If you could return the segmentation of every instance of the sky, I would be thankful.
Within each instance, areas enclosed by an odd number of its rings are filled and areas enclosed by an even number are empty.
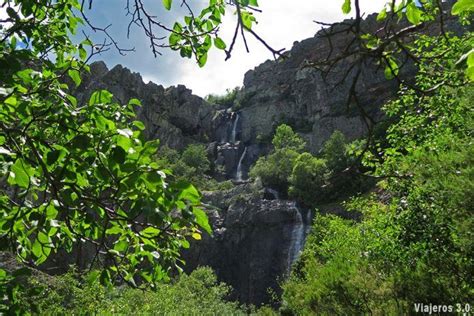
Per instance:
[[[138,27],[133,28],[127,39],[127,28],[130,17],[126,16],[125,5],[127,0],[96,0],[88,14],[92,22],[99,27],[104,27],[110,24],[109,31],[122,47],[129,48],[133,47],[136,52],[130,52],[123,56],[113,49],[96,57],[95,60],[103,60],[111,70],[116,64],[121,64],[134,72],[139,72],[145,82],[152,81],[167,87],[172,85],[183,84],[192,89],[194,94],[202,96],[209,94],[223,94],[226,90],[242,85],[244,74],[274,56],[265,47],[249,36],[250,53],[246,53],[242,40],[238,42],[230,60],[225,61],[225,52],[213,48],[209,55],[207,65],[200,69],[194,60],[181,58],[178,51],[162,50],[163,55],[155,58],[149,46],[148,39]],[[352,16],[342,14],[341,7],[344,0],[259,0],[259,6],[263,12],[257,15],[258,24],[253,29],[273,47],[278,49],[283,48],[290,50],[293,43],[313,36],[321,28],[312,21],[336,22]],[[145,0],[144,2],[157,17],[167,25],[172,26],[175,20],[182,20],[184,9],[179,6],[181,1],[175,0],[171,11],[164,10],[160,0]],[[225,16],[220,35],[228,44],[231,40],[235,25],[235,17],[230,10]],[[382,9],[386,0],[361,0],[361,9],[367,13],[378,11]],[[198,6],[205,4],[209,0],[188,0]],[[97,41],[102,42],[103,36],[86,31]]]

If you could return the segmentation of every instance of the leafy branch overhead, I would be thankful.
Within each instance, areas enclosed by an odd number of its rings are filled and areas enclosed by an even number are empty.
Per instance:
[[[141,0],[127,1],[126,11],[131,18],[129,25],[129,33],[132,26],[137,26],[144,31],[150,42],[150,46],[155,57],[161,54],[160,48],[169,48],[178,51],[183,58],[195,58],[200,68],[206,64],[209,50],[213,47],[225,51],[227,58],[231,57],[239,32],[247,48],[246,33],[250,34],[268,48],[276,57],[281,55],[282,50],[275,50],[262,39],[252,28],[256,21],[254,13],[259,11],[257,0],[242,0],[236,1],[210,0],[204,8],[198,12],[193,9],[194,5],[185,0],[179,2],[179,6],[187,8],[188,13],[181,22],[176,21],[173,26],[167,26],[151,13]],[[234,35],[229,45],[219,36],[219,32],[223,17],[230,9],[236,16],[236,25]],[[166,10],[173,10],[173,0],[162,0],[163,6]]]
[[[364,33],[360,28],[360,22],[363,16],[359,0],[344,0],[342,7],[343,13],[348,14],[354,11],[356,17],[353,24],[347,26],[347,31],[353,33],[361,48],[365,50],[364,54],[379,61],[385,68],[384,74],[387,79],[395,79],[400,80],[399,76],[399,71],[408,62],[400,57],[404,55],[416,63],[418,62],[413,54],[409,54],[410,46],[407,42],[407,38],[423,28],[425,24],[434,23],[439,23],[440,33],[445,33],[445,26],[446,20],[449,16],[446,5],[438,0],[425,0],[419,1],[413,0],[393,1],[387,1],[383,9],[378,13],[377,20],[381,25],[380,30],[374,34]],[[450,14],[454,16],[460,16],[464,23],[468,23],[468,17],[474,10],[474,5],[472,0],[460,0],[453,4]],[[466,74],[470,81],[474,81],[474,61],[473,51],[469,51],[460,62],[467,60],[467,69]],[[403,19],[409,23],[406,27],[401,29],[396,27],[397,24],[403,23]]]

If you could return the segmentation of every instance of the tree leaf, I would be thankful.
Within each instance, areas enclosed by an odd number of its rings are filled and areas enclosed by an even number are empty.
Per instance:
[[[194,214],[196,219],[196,223],[208,233],[211,234],[212,232],[212,230],[209,224],[208,217],[205,212],[201,209],[197,208],[193,208],[193,214]]]
[[[10,175],[11,181],[19,186],[27,189],[30,183],[30,175],[27,173],[28,167],[27,163],[21,158],[20,158],[15,161],[15,162],[11,167],[11,171],[14,175]]]
[[[418,8],[414,2],[411,2],[411,3],[407,5],[406,12],[407,19],[410,20],[408,21],[414,25],[415,25],[419,24],[421,21],[421,17],[422,11]]]
[[[226,44],[225,43],[220,37],[216,37],[214,40],[214,45],[219,49],[225,50],[224,49],[226,48]]]
[[[384,71],[385,78],[389,80],[394,78],[394,77],[398,75],[399,66],[398,65],[394,58],[388,56],[386,61],[387,63],[385,70]]]
[[[140,100],[136,99],[137,98],[133,98],[129,100],[128,104],[132,106],[140,106],[142,105]]]
[[[346,14],[350,13],[351,9],[351,0],[344,0],[344,2],[342,6],[342,10],[344,14]]]
[[[38,258],[42,256],[42,247],[38,240],[36,240],[33,244],[31,249],[34,256]]]
[[[385,8],[382,10],[381,10],[377,16],[377,21],[382,21],[386,19],[387,15],[387,9]]]
[[[202,54],[199,58],[198,61],[199,68],[200,67],[204,67],[207,62],[207,57],[208,57],[207,53]]]
[[[162,0],[163,6],[164,6],[166,10],[170,10],[172,5],[172,0]]]
[[[473,11],[474,9],[474,1],[470,0],[459,0],[453,5],[451,13],[454,15],[458,15],[464,13],[464,12]]]
[[[249,0],[249,5],[256,7],[258,7],[258,3],[257,0]]]
[[[200,198],[200,195],[198,191],[192,184],[185,182],[179,182],[176,186],[176,188],[181,189],[181,191],[178,196],[179,201],[180,200],[187,200],[191,202],[192,203],[198,203]]]
[[[69,71],[68,69],[68,74],[72,80],[73,80],[77,88],[81,83],[81,79],[79,71],[75,69],[70,69]]]
[[[106,104],[110,103],[112,100],[113,96],[109,91],[105,90],[99,90],[101,91],[96,91],[93,93],[92,94],[89,100],[89,105]]]

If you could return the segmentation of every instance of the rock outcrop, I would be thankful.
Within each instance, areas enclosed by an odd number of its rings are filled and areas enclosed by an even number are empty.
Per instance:
[[[204,200],[209,210],[209,216],[214,228],[214,237],[206,236],[202,242],[195,242],[184,255],[186,263],[185,270],[190,271],[201,265],[207,265],[213,267],[220,279],[229,284],[235,289],[233,298],[245,303],[261,303],[269,301],[269,288],[278,293],[278,282],[288,275],[291,266],[302,249],[311,221],[311,214],[309,210],[302,209],[293,201],[280,200],[264,194],[264,190],[256,184],[243,184],[231,190],[218,192],[209,192],[204,194]]]
[[[191,90],[182,85],[166,88],[151,82],[145,84],[138,73],[133,73],[119,64],[109,71],[104,62],[96,62],[90,65],[91,73],[84,76],[82,84],[74,93],[80,102],[85,102],[93,91],[104,89],[111,91],[118,102],[125,103],[134,97],[141,101],[142,107],[137,108],[137,118],[145,123],[145,134],[150,139],[160,139],[162,143],[174,148],[181,149],[191,142],[208,142],[213,136],[212,121],[213,107],[201,98],[192,94]]]
[[[354,100],[349,100],[349,93],[356,71],[352,66],[356,57],[343,59],[332,67],[328,76],[324,76],[320,70],[309,65],[339,56],[344,51],[351,46],[353,36],[342,30],[353,21],[348,20],[333,26],[333,32],[329,42],[326,30],[321,30],[313,37],[295,43],[291,50],[285,54],[287,58],[274,61],[268,61],[245,73],[244,85],[237,97],[236,103],[239,108],[241,131],[241,140],[246,144],[256,144],[260,139],[269,140],[278,125],[286,123],[306,139],[309,151],[316,153],[321,149],[322,145],[336,129],[343,132],[350,141],[367,135],[367,127]],[[358,103],[375,122],[384,118],[380,110],[382,105],[394,95],[398,88],[399,82],[395,79],[387,80],[384,75],[384,67],[374,62],[365,61],[355,89],[358,93]],[[360,25],[362,33],[375,34],[382,26],[376,20],[376,14],[371,14]],[[461,35],[465,31],[459,24],[457,18],[449,16],[444,19],[444,29]],[[401,70],[399,76],[403,79],[411,80],[415,74],[415,68],[408,62]],[[421,31],[426,34],[440,34],[439,24],[427,24]],[[394,27],[401,28],[408,25],[402,21]],[[448,9],[450,4],[445,4]]]

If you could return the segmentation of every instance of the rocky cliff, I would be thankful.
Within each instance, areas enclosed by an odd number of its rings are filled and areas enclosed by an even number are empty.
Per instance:
[[[138,98],[142,103],[142,107],[137,108],[138,119],[143,121],[146,127],[145,132],[148,139],[160,139],[162,143],[177,149],[183,149],[188,143],[199,142],[208,142],[213,133],[212,126],[213,107],[199,97],[192,94],[191,90],[182,85],[166,88],[151,82],[145,84],[138,73],[133,73],[128,69],[118,65],[109,71],[104,62],[96,62],[90,65],[90,73],[84,76],[82,84],[74,93],[78,98],[79,102],[85,102],[93,91],[100,89],[105,89],[112,92],[117,101],[125,103],[132,98]]]

